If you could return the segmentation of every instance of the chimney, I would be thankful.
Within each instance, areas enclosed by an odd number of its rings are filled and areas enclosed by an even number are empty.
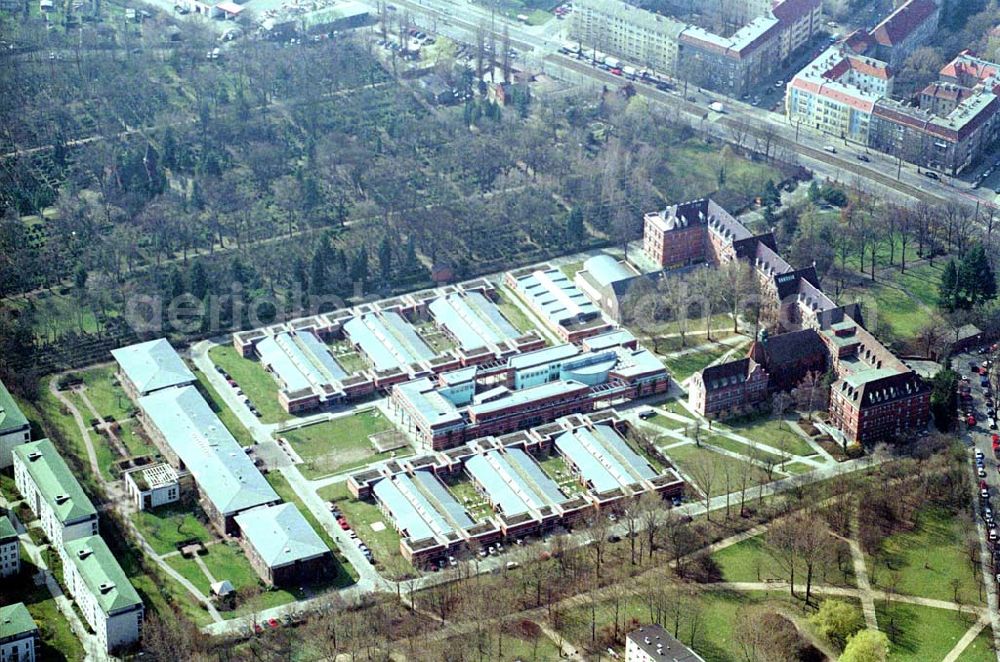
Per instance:
[[[42,453],[38,451],[33,451],[27,455],[28,459],[33,462],[41,458],[42,457]]]
[[[81,560],[89,557],[92,552],[89,548],[82,548],[76,553]]]
[[[107,594],[115,588],[115,584],[112,582],[104,582],[99,585],[99,589],[102,594]]]
[[[55,496],[55,501],[57,505],[61,505],[65,503],[70,500],[69,496],[65,494],[60,494]]]

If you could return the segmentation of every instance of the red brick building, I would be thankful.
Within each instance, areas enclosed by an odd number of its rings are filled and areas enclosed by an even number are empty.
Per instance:
[[[711,366],[692,376],[689,388],[689,402],[694,409],[707,418],[724,418],[749,412],[765,401],[768,393],[768,375],[764,368],[751,358],[745,358],[738,360]]]

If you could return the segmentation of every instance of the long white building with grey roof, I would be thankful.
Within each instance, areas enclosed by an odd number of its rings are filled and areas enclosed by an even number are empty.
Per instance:
[[[166,339],[162,338],[115,349],[111,352],[119,366],[119,374],[124,390],[134,399],[144,396],[161,389],[190,384],[196,382],[196,377],[188,368],[182,359]]]
[[[242,512],[259,506],[277,503],[281,500],[248,456],[194,386],[181,386],[157,391],[138,400],[144,426],[165,457],[176,467],[190,472],[202,497],[202,504],[211,521],[226,534],[236,534],[235,516]]]
[[[278,505],[257,507],[243,512],[236,516],[235,520],[241,532],[240,540],[252,565],[262,580],[271,585],[282,586],[298,586],[329,574],[335,570],[330,549],[319,536],[294,504],[283,503]]]

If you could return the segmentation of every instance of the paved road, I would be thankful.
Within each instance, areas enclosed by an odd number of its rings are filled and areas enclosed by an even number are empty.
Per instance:
[[[965,429],[965,439],[973,449],[984,453],[985,476],[976,478],[977,485],[980,480],[985,480],[992,496],[990,500],[982,501],[974,497],[973,501],[980,541],[983,576],[987,597],[988,611],[993,632],[995,646],[1000,661],[1000,611],[998,611],[998,588],[994,573],[1000,571],[988,539],[986,526],[981,516],[983,507],[997,505],[996,495],[1000,493],[1000,464],[993,452],[991,439],[993,431],[988,428],[986,396],[987,391],[980,386],[980,376],[971,372],[970,363],[978,365],[986,358],[978,354],[963,353],[953,358],[953,368],[968,378],[971,392],[971,410],[977,420],[977,425],[971,428],[960,423]]]

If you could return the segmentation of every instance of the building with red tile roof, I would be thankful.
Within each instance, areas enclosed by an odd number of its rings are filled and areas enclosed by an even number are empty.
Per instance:
[[[875,43],[876,55],[893,66],[898,66],[919,46],[928,41],[937,28],[940,10],[936,0],[907,0],[873,29],[870,34]]]

